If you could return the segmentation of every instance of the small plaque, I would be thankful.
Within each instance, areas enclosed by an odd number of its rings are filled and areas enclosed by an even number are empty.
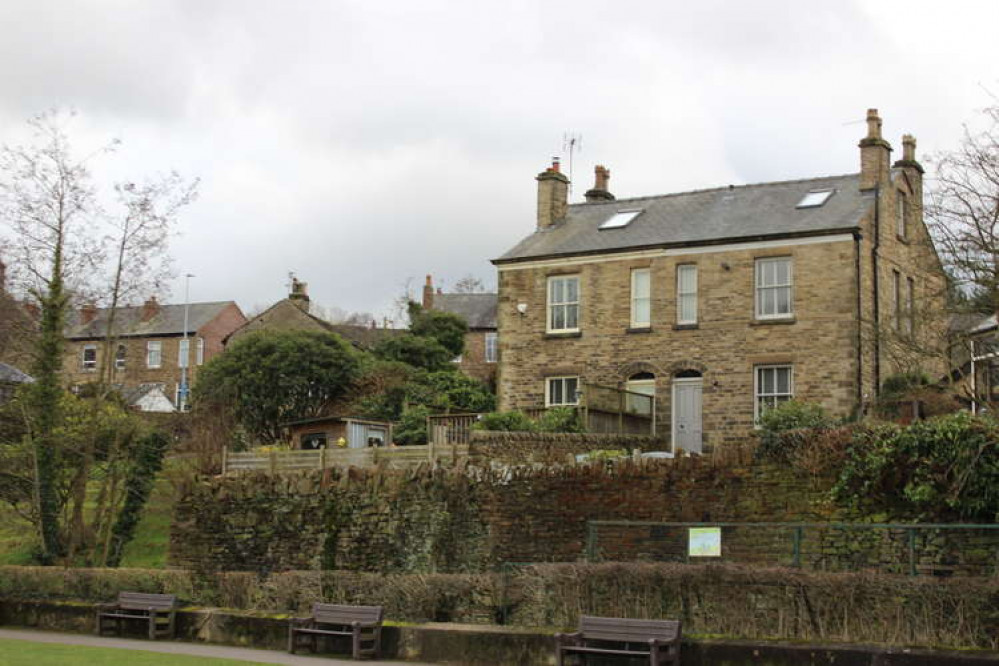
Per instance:
[[[721,557],[721,527],[709,527],[707,528],[689,528],[689,536],[688,553],[690,557]]]

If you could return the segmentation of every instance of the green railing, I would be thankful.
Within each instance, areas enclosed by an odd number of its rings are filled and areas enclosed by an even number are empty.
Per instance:
[[[586,560],[592,562],[604,560],[637,560],[697,562],[719,561],[795,567],[831,571],[874,569],[912,575],[999,575],[999,524],[795,522],[677,522],[588,520],[585,548]],[[721,557],[691,557],[687,548],[690,528],[719,528],[721,532]]]

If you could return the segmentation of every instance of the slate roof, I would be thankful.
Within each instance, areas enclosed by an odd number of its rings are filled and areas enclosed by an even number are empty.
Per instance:
[[[293,300],[287,298],[278,301],[261,313],[252,318],[227,336],[226,342],[235,339],[246,331],[265,330],[270,329],[268,316],[280,309],[290,309],[305,326],[296,325],[283,322],[277,326],[277,330],[307,330],[311,327],[336,333],[358,349],[369,350],[382,340],[406,332],[399,329],[391,329],[349,324],[333,324],[301,309]]]
[[[15,383],[17,384],[35,382],[32,377],[12,366],[4,363],[0,363],[0,383]]]
[[[565,255],[601,253],[645,248],[695,245],[783,236],[818,234],[855,229],[874,201],[873,192],[859,192],[859,173],[799,180],[727,187],[604,202],[571,204],[566,220],[549,229],[535,231],[494,262],[498,264],[527,259]],[[623,228],[599,230],[599,226],[618,211],[642,209],[643,213]],[[809,191],[834,189],[835,193],[820,207],[799,209],[795,207]]]
[[[497,329],[497,305],[498,295],[494,293],[451,293],[449,294],[434,294],[433,299],[433,309],[458,315],[465,319],[470,329]]]
[[[119,308],[116,314],[113,334],[117,337],[148,337],[178,335],[184,334],[184,304],[161,304],[158,314],[146,322],[141,322],[142,306],[134,306]],[[66,337],[74,340],[99,339],[105,336],[109,309],[98,309],[96,317],[88,324],[79,324],[79,311],[74,312],[70,322],[66,328]],[[189,303],[188,324],[188,334],[195,333],[203,326],[211,321],[230,305],[235,305],[234,301]]]

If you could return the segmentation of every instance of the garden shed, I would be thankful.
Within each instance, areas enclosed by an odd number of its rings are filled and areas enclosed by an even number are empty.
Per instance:
[[[385,421],[380,421],[341,416],[330,416],[292,421],[284,424],[287,429],[292,448],[304,450],[310,450],[337,447],[339,439],[344,438],[347,448],[359,448],[388,446],[392,441],[392,423]]]

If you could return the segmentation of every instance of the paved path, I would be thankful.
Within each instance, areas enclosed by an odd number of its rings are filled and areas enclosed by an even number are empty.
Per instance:
[[[278,664],[296,666],[344,666],[351,665],[356,666],[358,662],[348,659],[330,659],[330,655],[314,656],[294,655],[277,651],[171,641],[155,641],[101,637],[91,635],[31,630],[0,629],[0,638],[35,642],[147,651],[151,652],[232,659],[265,664]],[[363,661],[374,666],[433,666],[426,663],[393,661]]]

